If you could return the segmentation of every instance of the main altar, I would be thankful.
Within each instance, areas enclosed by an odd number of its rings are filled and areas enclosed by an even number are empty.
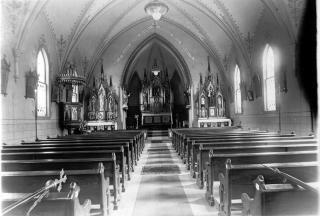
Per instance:
[[[231,126],[231,120],[226,117],[226,103],[222,93],[221,87],[219,81],[217,73],[216,76],[211,72],[210,68],[209,57],[208,59],[208,71],[204,81],[203,81],[201,73],[200,76],[200,82],[198,90],[198,95],[196,101],[196,107],[198,119],[197,124],[198,127],[222,127]]]
[[[142,90],[140,94],[140,98],[141,104],[140,103],[141,117],[141,123],[142,127],[155,127],[159,126],[170,127],[172,123],[172,118],[171,105],[172,101],[170,83],[167,69],[161,70],[158,66],[155,58],[154,63],[149,74],[145,69],[144,73],[144,77],[142,85]]]

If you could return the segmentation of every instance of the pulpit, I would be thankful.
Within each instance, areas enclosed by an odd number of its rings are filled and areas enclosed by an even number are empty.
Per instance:
[[[75,129],[79,129],[84,119],[84,109],[82,101],[83,99],[83,94],[85,81],[85,77],[78,74],[76,66],[73,64],[68,62],[63,72],[57,76],[57,80],[58,88],[57,87],[58,98],[57,102],[59,103],[60,121],[62,127],[67,129],[69,134],[73,133]]]

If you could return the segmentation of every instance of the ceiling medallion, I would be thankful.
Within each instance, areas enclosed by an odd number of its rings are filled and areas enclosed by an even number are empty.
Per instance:
[[[148,15],[152,16],[152,18],[156,21],[160,20],[161,16],[165,15],[168,11],[169,9],[167,5],[157,0],[154,0],[146,5],[144,9],[145,9],[145,11]]]

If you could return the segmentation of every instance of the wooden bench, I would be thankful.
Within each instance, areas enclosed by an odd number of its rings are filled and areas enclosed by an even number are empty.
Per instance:
[[[81,159],[92,158],[109,158],[113,156],[111,155],[116,154],[117,162],[117,164],[121,166],[120,167],[122,177],[121,181],[122,185],[122,192],[125,192],[125,160],[123,152],[123,148],[116,150],[103,150],[103,149],[91,151],[86,150],[80,151],[76,151],[73,149],[70,151],[57,151],[53,150],[49,151],[27,152],[22,151],[13,153],[3,153],[1,154],[2,160],[27,160],[48,159],[73,159],[77,158],[78,159],[83,158]]]
[[[102,163],[104,168],[104,174],[105,178],[109,177],[110,181],[109,183],[113,186],[114,205],[114,209],[118,209],[118,202],[120,198],[121,193],[119,185],[120,184],[119,171],[117,167],[115,154],[113,152],[113,156],[109,158],[97,158],[75,159],[49,159],[27,160],[3,160],[1,164],[3,172],[10,171],[42,171],[55,170],[53,171],[64,169],[66,173],[72,170],[81,170],[96,169],[99,163]],[[80,186],[85,191],[84,187],[91,187],[90,178]]]
[[[98,142],[99,143],[93,142],[80,141],[74,142],[76,141],[72,142],[66,142],[68,143],[62,142],[39,144],[17,145],[3,146],[2,152],[5,153],[21,151],[38,151],[36,152],[42,151],[46,151],[53,150],[57,151],[61,149],[61,150],[66,151],[71,150],[81,150],[83,149],[88,150],[111,149],[109,150],[114,149],[118,150],[119,148],[123,147],[124,151],[124,155],[128,159],[126,160],[128,168],[131,168],[128,171],[128,178],[130,181],[130,170],[134,171],[134,157],[128,142],[108,142],[108,144],[106,144]]]
[[[304,183],[311,187],[315,189],[309,190],[308,188],[304,188],[298,184],[292,183],[270,184],[266,184],[263,176],[258,176],[256,180],[253,182],[254,186],[254,195],[251,199],[247,193],[243,193],[241,196],[242,204],[242,215],[245,216],[253,215],[260,216],[269,216],[292,215],[312,215],[316,216],[319,212],[319,199],[318,182],[312,183]]]
[[[190,153],[189,152],[187,157],[188,157],[187,161],[190,165],[189,166],[190,172],[193,177],[195,177],[195,173],[194,173],[196,169],[194,169],[195,162],[197,161],[197,157],[199,153],[199,149],[200,145],[205,146],[237,146],[241,145],[245,146],[256,145],[270,145],[278,143],[289,144],[311,144],[316,142],[318,140],[316,140],[312,137],[306,136],[308,137],[302,136],[304,137],[286,137],[288,138],[280,137],[274,137],[262,138],[264,139],[254,137],[248,138],[228,139],[224,139],[223,141],[219,140],[201,141],[193,141],[192,145],[192,149]]]
[[[140,156],[143,149],[143,145],[142,145],[135,139],[131,137],[112,137],[114,136],[108,137],[94,137],[82,136],[78,136],[71,139],[70,137],[68,138],[62,137],[64,138],[59,138],[51,139],[51,138],[44,140],[39,140],[35,142],[26,142],[22,143],[22,144],[49,143],[58,143],[62,142],[67,143],[72,143],[76,141],[79,142],[85,142],[85,141],[89,142],[93,142],[95,141],[100,143],[103,142],[109,143],[112,142],[127,142],[130,144],[130,148],[133,152],[135,155],[135,157],[138,161]]]
[[[256,141],[275,140],[300,139],[302,138],[297,138],[291,134],[281,135],[266,134],[260,135],[255,134],[249,135],[245,135],[239,134],[241,135],[233,135],[231,136],[227,135],[212,137],[197,137],[187,138],[183,145],[180,148],[180,155],[183,160],[188,164],[188,159],[190,159],[190,155],[191,155],[190,151],[197,151],[199,146],[199,143],[203,143],[224,142],[231,142],[249,140]],[[305,139],[311,139],[314,137],[310,136],[306,136]]]
[[[200,144],[196,162],[191,162],[191,175],[195,177],[197,181],[198,186],[203,189],[204,179],[204,173],[206,165],[209,160],[209,154],[210,150],[215,154],[225,154],[242,153],[246,152],[250,153],[267,152],[281,152],[300,151],[304,151],[317,150],[318,148],[317,140],[310,140],[306,141],[302,139],[303,140],[296,140],[292,141],[288,140],[257,142],[244,142],[208,144]],[[192,161],[196,158],[192,155]]]
[[[192,173],[192,164],[196,159],[197,155],[199,151],[199,147],[201,144],[204,145],[208,144],[211,145],[211,144],[218,145],[227,145],[225,144],[236,145],[246,143],[248,144],[259,143],[269,142],[272,143],[284,141],[285,142],[290,140],[292,143],[297,142],[301,143],[302,141],[305,143],[313,143],[315,139],[311,136],[293,136],[295,137],[289,136],[273,136],[265,137],[247,136],[245,137],[240,137],[234,138],[226,137],[223,139],[214,139],[214,138],[202,140],[193,140],[191,146],[192,147],[187,148],[185,154],[185,159],[189,169],[190,169]]]
[[[219,140],[217,139],[223,140],[227,138],[228,139],[246,138],[255,137],[259,138],[270,137],[280,137],[280,136],[284,137],[293,136],[292,134],[286,135],[273,134],[269,134],[263,133],[264,134],[250,133],[225,133],[221,134],[214,134],[203,136],[195,134],[187,134],[183,135],[179,143],[178,141],[177,149],[176,149],[179,155],[183,156],[184,151],[185,152],[192,147],[192,141],[197,140],[209,140],[207,141],[214,140]]]
[[[206,190],[206,196],[208,201],[210,205],[214,205],[214,196],[213,198],[214,190],[214,185],[215,181],[220,181],[219,174],[221,173],[225,173],[226,165],[226,161],[232,161],[232,163],[236,165],[239,164],[248,164],[273,163],[277,163],[284,162],[282,163],[295,162],[300,162],[317,161],[317,151],[304,151],[282,152],[270,152],[248,153],[224,154],[216,154],[210,151],[209,158],[209,165],[207,169],[206,178],[207,185]]]
[[[42,199],[40,203],[31,211],[31,215],[39,215],[54,216],[58,215],[63,216],[90,216],[91,203],[91,199],[86,199],[81,206],[78,196],[80,191],[80,187],[73,183],[70,188],[70,192],[50,192],[48,196]],[[25,197],[33,194],[19,193],[2,193],[1,200],[3,212],[2,212],[4,216],[10,216],[25,215],[29,210],[31,206],[38,198],[37,196],[28,202],[18,206],[10,211],[6,211],[6,213],[4,213],[5,208],[11,204],[16,202]]]
[[[46,140],[50,141],[59,140],[81,140],[85,139],[90,140],[88,139],[95,140],[111,140],[118,141],[123,139],[127,139],[129,142],[133,142],[133,145],[135,145],[138,153],[141,154],[142,150],[143,150],[144,146],[145,131],[128,131],[130,132],[124,131],[122,131],[118,130],[120,131],[104,132],[96,132],[91,134],[81,135],[70,135],[61,137],[53,138],[49,138],[45,140],[40,140],[40,142],[46,141]]]
[[[37,145],[41,147],[56,145],[106,145],[106,146],[113,145],[125,145],[129,144],[129,148],[131,155],[132,163],[133,165],[137,165],[138,154],[137,149],[132,141],[128,141],[127,139],[117,140],[112,139],[108,140],[102,139],[101,140],[97,139],[79,139],[81,138],[74,140],[56,140],[50,141],[50,140],[43,142],[25,142],[21,143],[24,144],[21,146]],[[10,145],[5,147],[10,148]]]

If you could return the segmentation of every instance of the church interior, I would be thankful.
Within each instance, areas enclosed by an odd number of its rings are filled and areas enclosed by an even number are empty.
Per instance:
[[[47,0],[1,0],[1,9],[1,209],[2,215],[100,216],[165,216],[169,215],[198,216],[228,216],[235,215],[251,216],[319,215],[317,116],[318,112],[317,59],[317,21],[316,0]]]

